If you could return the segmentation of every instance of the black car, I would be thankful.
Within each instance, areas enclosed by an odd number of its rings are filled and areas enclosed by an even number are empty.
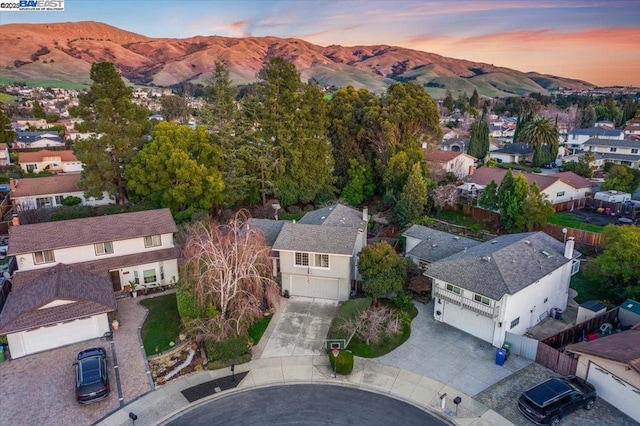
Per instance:
[[[106,351],[102,348],[94,348],[81,351],[77,356],[75,364],[76,373],[76,397],[78,402],[82,404],[86,404],[98,401],[106,398],[109,394],[109,386]]]
[[[518,407],[521,413],[528,419],[536,424],[557,426],[564,416],[580,408],[588,410],[593,408],[596,398],[596,392],[594,387],[583,379],[573,376],[551,378],[525,391],[519,398]]]

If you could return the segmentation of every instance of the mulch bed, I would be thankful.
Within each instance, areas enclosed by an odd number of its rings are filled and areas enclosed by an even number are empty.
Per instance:
[[[235,388],[243,379],[247,374],[249,372],[243,372],[241,373],[235,374],[235,378],[231,376],[224,377],[200,384],[184,390],[182,392],[183,396],[191,403],[211,395],[217,393],[216,388],[220,389],[217,391],[223,391]]]

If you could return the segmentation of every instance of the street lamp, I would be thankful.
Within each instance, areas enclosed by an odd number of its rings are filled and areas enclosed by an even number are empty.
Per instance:
[[[334,348],[332,351],[332,352],[334,359],[334,368],[333,377],[336,378],[337,378],[337,358],[339,354],[340,350],[338,348]]]

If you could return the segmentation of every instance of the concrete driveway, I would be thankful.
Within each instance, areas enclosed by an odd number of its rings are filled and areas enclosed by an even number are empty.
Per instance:
[[[338,302],[324,299],[297,297],[291,297],[280,314],[274,318],[277,322],[270,336],[262,353],[261,358],[301,355],[319,355],[323,353],[328,332],[333,319],[337,313]]]
[[[512,354],[502,367],[495,364],[495,349],[489,344],[446,324],[433,320],[433,301],[427,304],[416,302],[419,313],[412,323],[411,336],[405,343],[390,353],[375,360],[385,364],[405,369],[437,380],[463,392],[467,395],[473,396],[533,362],[532,361]]]

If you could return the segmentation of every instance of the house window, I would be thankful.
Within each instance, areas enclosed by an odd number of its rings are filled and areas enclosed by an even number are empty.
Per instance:
[[[153,235],[144,237],[144,243],[146,248],[153,247],[161,246],[161,237],[158,233],[158,235]]]
[[[55,202],[56,206],[58,206],[62,205],[62,200],[64,197],[59,195],[57,196],[55,196]]]
[[[559,191],[561,192],[557,192],[556,197],[561,197],[565,195],[565,192],[563,191]]]
[[[461,288],[450,284],[447,284],[446,287],[447,290],[459,295],[461,294]]]
[[[486,297],[476,294],[474,296],[474,301],[481,303],[488,306],[490,305],[490,299]]]
[[[298,266],[309,266],[309,254],[307,253],[296,252],[295,255],[295,265]]]
[[[52,199],[49,197],[41,197],[36,199],[37,206],[38,208],[42,208],[51,207],[52,205]]]
[[[143,273],[144,282],[145,284],[157,282],[156,270],[155,269],[151,269],[149,270],[144,270]]]
[[[574,275],[578,273],[580,268],[580,262],[578,259],[574,259],[574,260],[571,267],[571,275]]]
[[[100,243],[94,244],[95,251],[96,255],[113,254],[113,246],[112,242],[102,242],[104,243]]]
[[[26,165],[27,171],[28,173],[32,173],[36,171],[37,171],[37,164],[28,164]]]
[[[138,284],[140,283],[139,278],[138,271],[136,270],[132,271],[134,272],[134,281],[137,285]]]
[[[510,329],[512,329],[518,325],[519,323],[520,317],[517,318],[511,322],[510,327]]]
[[[610,147],[610,152],[617,152],[617,148],[615,147]]]
[[[34,260],[34,264],[38,264],[51,263],[55,262],[54,254],[53,250],[43,250],[45,251],[41,251],[35,252],[33,254]]]
[[[631,154],[638,154],[639,150],[635,148],[632,148],[631,150]]]
[[[329,255],[327,254],[315,254],[314,259],[314,266],[318,268],[329,268]]]
[[[160,275],[161,281],[164,281],[165,278],[164,273],[164,268],[162,264],[160,266]]]
[[[423,259],[419,259],[419,267],[424,270],[428,269],[429,262],[428,261]]]

